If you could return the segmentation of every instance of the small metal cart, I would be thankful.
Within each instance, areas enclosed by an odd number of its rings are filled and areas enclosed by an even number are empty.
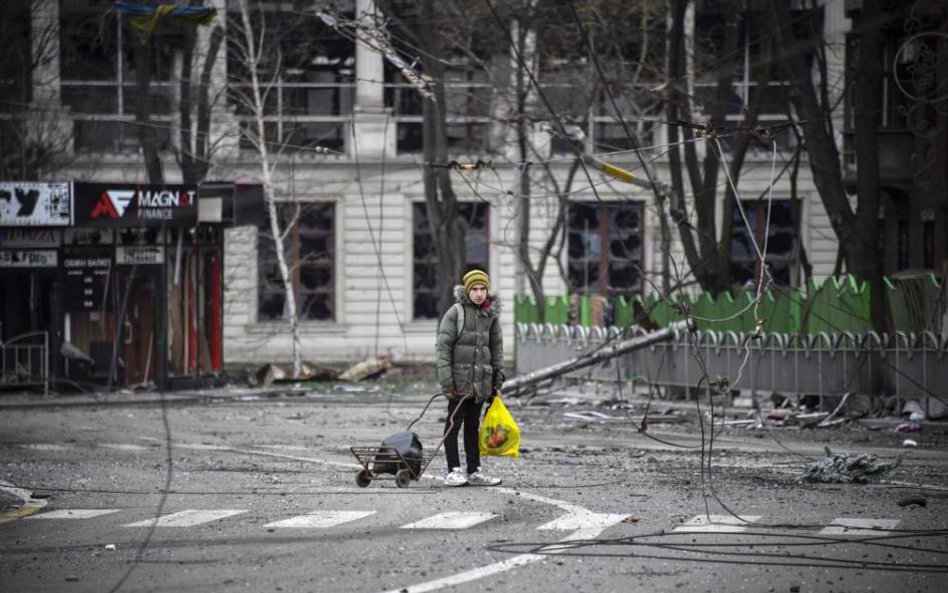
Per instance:
[[[384,444],[379,446],[353,446],[349,449],[363,467],[356,475],[356,484],[360,487],[367,487],[373,480],[382,479],[394,479],[396,484],[400,488],[407,487],[411,481],[419,480],[440,450],[449,431],[445,431],[445,435],[431,454],[427,455],[421,452],[420,440],[418,454],[413,455],[404,453],[398,449]],[[410,432],[412,426],[420,420],[435,399],[443,395],[437,393],[428,402],[421,414],[409,424],[405,432]],[[462,398],[452,414],[450,421],[453,428],[454,417],[460,407],[460,403],[473,396],[468,394]]]

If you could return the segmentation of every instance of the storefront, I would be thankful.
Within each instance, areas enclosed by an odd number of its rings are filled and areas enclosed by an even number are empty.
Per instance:
[[[19,183],[0,183],[0,346],[0,367],[3,375],[0,379],[0,386],[35,385],[60,372],[61,360],[49,352],[58,352],[62,342],[62,294],[59,289],[62,230],[72,223],[71,187],[68,183],[23,182]]]
[[[68,187],[68,215],[54,219],[66,228],[51,228],[49,217],[42,219],[17,220],[9,208],[0,212],[0,267],[5,272],[0,302],[4,335],[40,330],[50,332],[50,372],[56,379],[81,385],[148,386],[171,389],[220,381],[223,365],[222,324],[223,230],[226,225],[252,223],[262,212],[262,195],[258,186],[213,183],[202,187],[178,185],[156,186],[75,182],[63,184],[29,184],[31,190]],[[12,191],[25,184],[0,183],[0,191]],[[11,219],[21,224],[14,229],[5,228]]]

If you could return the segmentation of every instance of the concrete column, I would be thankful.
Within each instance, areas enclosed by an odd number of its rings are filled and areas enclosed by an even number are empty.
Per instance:
[[[353,124],[354,140],[351,134],[347,140],[349,152],[358,151],[359,155],[377,158],[383,156],[394,157],[396,153],[396,127],[393,121],[391,111],[384,106],[384,59],[382,55],[363,44],[357,42],[355,46],[355,72],[356,78],[355,101],[353,113]],[[377,10],[374,0],[356,0],[356,19],[365,14],[375,14]]]

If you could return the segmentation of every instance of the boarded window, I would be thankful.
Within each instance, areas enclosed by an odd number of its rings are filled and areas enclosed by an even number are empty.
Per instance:
[[[426,203],[421,202],[413,204],[413,315],[415,319],[437,319],[441,313],[438,309],[437,296],[438,263],[434,239],[429,226]],[[470,265],[478,265],[487,268],[489,259],[488,232],[489,208],[487,203],[458,203],[459,216],[465,225],[465,262]]]
[[[283,251],[289,271],[296,300],[298,317],[302,321],[311,320],[330,321],[334,319],[335,207],[333,203],[321,202],[283,205],[279,210],[281,229],[289,229],[283,241]],[[261,223],[258,248],[258,320],[262,322],[288,319],[286,291],[280,272],[268,221]]]
[[[643,289],[641,272],[643,235],[642,223],[643,207],[641,203],[572,202],[569,207],[568,219],[569,227],[569,246],[568,269],[571,292],[583,294],[597,294],[610,297],[639,292]]]

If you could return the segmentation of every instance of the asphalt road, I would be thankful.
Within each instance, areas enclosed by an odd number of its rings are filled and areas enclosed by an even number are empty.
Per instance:
[[[354,480],[359,464],[347,447],[373,444],[408,425],[424,408],[431,387],[374,386],[368,391],[327,388],[273,396],[231,390],[187,396],[113,394],[103,398],[0,398],[0,542],[0,591],[520,591],[767,591],[790,592],[908,591],[943,592],[948,567],[948,439],[942,426],[927,423],[910,451],[886,423],[845,425],[824,429],[725,427],[709,442],[710,427],[684,406],[653,404],[647,437],[596,393],[547,396],[523,408],[510,405],[524,432],[523,457],[485,459],[487,470],[505,479],[501,488],[447,488],[439,482],[444,458],[437,456],[425,476],[403,489],[384,479],[360,489]],[[825,446],[838,455],[870,454],[880,461],[902,463],[866,484],[802,483],[806,465],[825,456]],[[438,399],[415,426],[429,454],[438,442],[445,406]]]

